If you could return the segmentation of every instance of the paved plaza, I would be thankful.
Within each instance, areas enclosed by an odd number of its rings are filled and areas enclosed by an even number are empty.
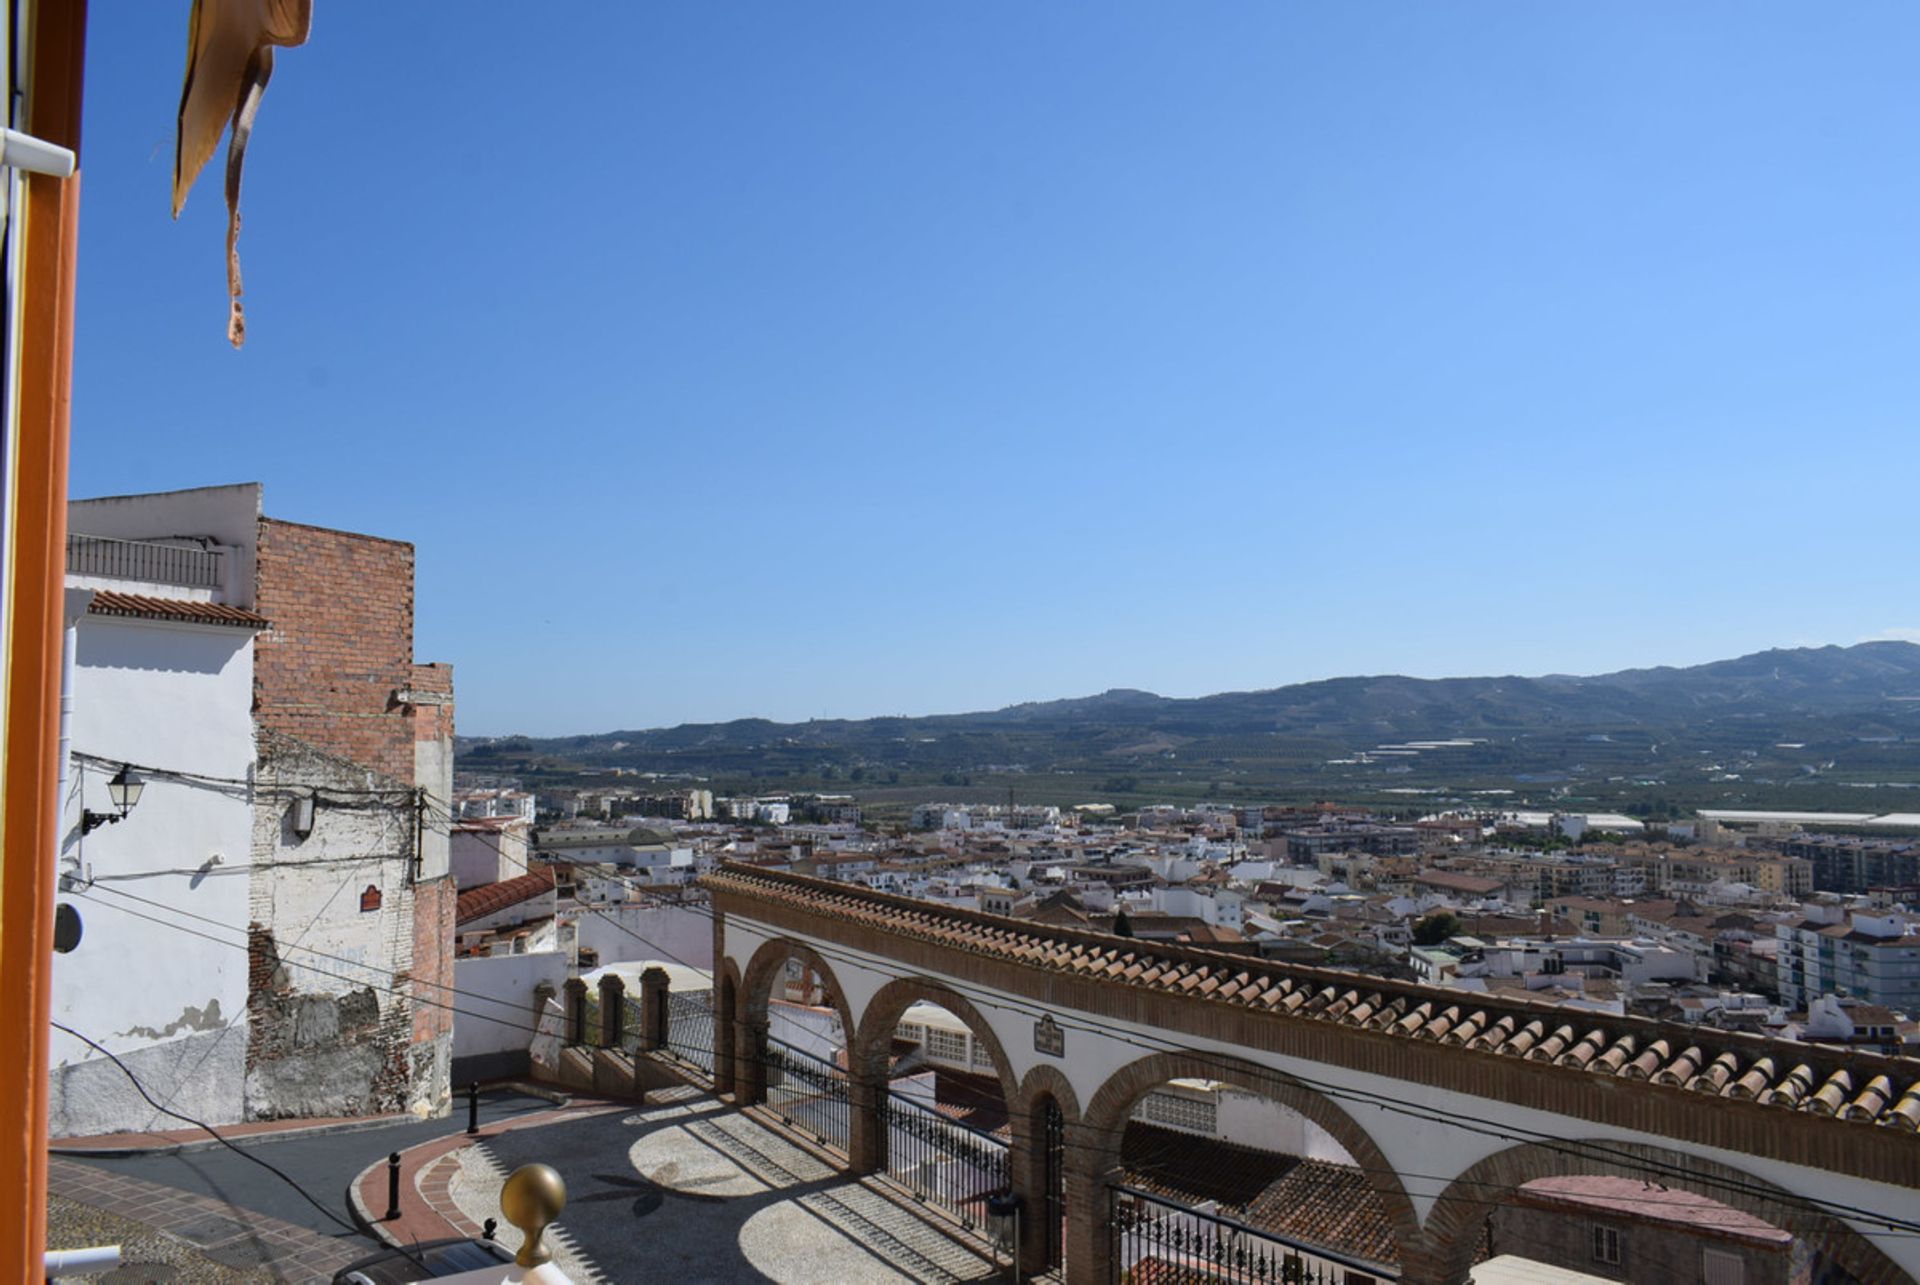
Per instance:
[[[705,1096],[612,1117],[567,1121],[507,1132],[461,1152],[461,1174],[454,1184],[454,1198],[470,1218],[496,1208],[500,1177],[522,1163],[552,1164],[567,1181],[570,1199],[561,1223],[567,1245],[608,1281],[669,1280],[679,1285],[763,1281],[810,1285],[861,1285],[988,1280],[999,1274],[982,1252],[949,1232],[931,1212],[916,1206],[875,1179],[853,1180],[760,1120]]]

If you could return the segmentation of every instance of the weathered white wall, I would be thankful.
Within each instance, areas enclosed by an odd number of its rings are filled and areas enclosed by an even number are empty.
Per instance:
[[[228,548],[224,563],[224,584],[219,600],[229,605],[250,609],[254,604],[255,566],[259,521],[262,511],[262,486],[257,482],[74,501],[69,506],[69,529],[76,533],[132,540],[153,540],[184,536],[205,536]],[[168,596],[191,597],[185,590],[168,589]],[[128,586],[100,581],[101,586],[124,588]]]
[[[579,947],[596,951],[602,964],[664,957],[693,967],[712,970],[712,922],[706,915],[674,905],[622,905],[596,908],[593,913],[582,913],[576,920]]]
[[[427,810],[420,843],[420,880],[424,882],[448,874],[450,869],[450,823],[446,819],[450,814],[454,757],[452,739],[416,740],[414,748],[416,785],[426,792]]]
[[[524,830],[456,829],[450,837],[450,868],[460,890],[528,874],[528,846]]]
[[[247,1091],[249,1117],[353,1115],[436,1108],[446,1096],[445,1062],[451,1045],[412,1049],[412,996],[395,978],[411,972],[414,940],[413,889],[407,878],[414,850],[412,791],[403,784],[284,736],[260,737],[259,801],[254,820],[250,916],[268,929],[279,965],[266,988],[254,998]],[[319,789],[312,832],[302,839],[289,823],[294,794]],[[362,910],[361,897],[370,887],[379,893],[379,908]]]
[[[544,981],[557,993],[567,978],[569,961],[563,953],[552,951],[519,955],[457,959],[455,966],[456,1012],[454,1020],[453,1057],[460,1058],[528,1049],[540,1010],[534,998],[536,988]]]
[[[1223,1139],[1246,1146],[1311,1159],[1350,1164],[1356,1162],[1331,1136],[1300,1114],[1270,1099],[1223,1088],[1217,1099],[1217,1135]]]
[[[79,949],[53,960],[53,1016],[120,1055],[159,1101],[216,1124],[242,1119],[246,1048],[248,873],[251,814],[248,786],[183,782],[150,775],[138,804],[124,820],[80,835],[81,811],[112,812],[105,784],[116,768],[74,764],[62,804],[60,859],[65,900],[78,908],[85,928]],[[72,750],[113,760],[246,782],[253,758],[251,632],[108,616],[79,621],[71,729]],[[51,1131],[56,1137],[164,1126],[117,1067],[57,1030],[51,1044]]]

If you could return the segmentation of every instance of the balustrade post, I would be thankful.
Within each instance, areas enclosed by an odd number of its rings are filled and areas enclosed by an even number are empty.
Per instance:
[[[621,1048],[625,1015],[625,985],[621,976],[608,971],[601,978],[598,985],[600,1009],[599,1047],[615,1049]]]
[[[588,988],[584,980],[576,977],[567,980],[564,985],[565,1043],[569,1046],[578,1046],[586,1042],[586,1008]]]
[[[668,1032],[670,979],[664,969],[654,965],[641,974],[641,1016],[640,1049],[653,1050],[666,1046]],[[719,1069],[716,1064],[716,1087],[719,1088]]]

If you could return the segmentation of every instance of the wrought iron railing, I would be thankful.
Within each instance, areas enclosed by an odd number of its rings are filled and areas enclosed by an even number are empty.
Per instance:
[[[711,990],[684,992],[668,991],[666,1051],[711,1085],[714,1072],[714,1017],[711,1006]],[[638,1016],[633,1019],[637,1028]]]
[[[89,575],[187,587],[219,589],[223,582],[220,551],[197,547],[78,534],[67,535],[67,570],[70,574]]]
[[[845,1155],[851,1152],[851,1098],[847,1074],[841,1067],[808,1051],[769,1036],[765,1082],[765,1102],[788,1126],[802,1129],[824,1145]]]
[[[1114,1279],[1122,1283],[1151,1282],[1155,1285],[1367,1285],[1399,1279],[1398,1272],[1128,1187],[1111,1186],[1109,1222]]]
[[[888,1088],[881,1098],[881,1122],[886,1143],[887,1175],[922,1201],[937,1205],[958,1218],[969,1229],[984,1225],[987,1196],[1010,1188],[1011,1171],[1006,1140],[942,1116],[915,1100]]]

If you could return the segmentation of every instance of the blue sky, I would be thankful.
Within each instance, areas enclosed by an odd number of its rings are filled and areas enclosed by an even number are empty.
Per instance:
[[[1920,630],[1913,427],[1920,413],[1920,96],[1911,77],[1920,10],[1908,4],[1068,3],[647,3],[563,8],[319,0],[312,42],[281,54],[249,155],[241,246],[250,332],[243,353],[226,346],[219,159],[176,224],[166,208],[188,0],[112,0],[92,6],[72,481],[79,496],[260,479],[273,515],[409,539],[418,545],[417,655],[456,664],[462,731],[562,733],[756,715],[788,719],[962,710],[1133,685],[1180,696],[1354,673],[1588,672]]]

